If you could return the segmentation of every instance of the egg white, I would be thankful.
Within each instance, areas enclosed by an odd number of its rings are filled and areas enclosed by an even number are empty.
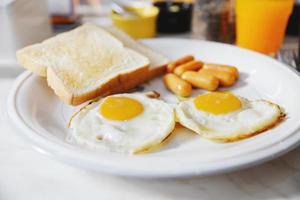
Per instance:
[[[284,115],[281,109],[278,105],[272,103],[264,100],[250,101],[244,98],[239,98],[242,103],[242,107],[236,111],[224,114],[215,115],[207,112],[201,111],[196,108],[192,99],[182,102],[175,108],[177,118],[180,124],[181,124],[187,128],[192,130],[200,135],[205,138],[221,142],[225,142],[234,141],[245,138],[263,131],[273,126],[282,119]]]
[[[105,99],[105,97],[99,101],[87,106],[79,111],[71,120],[69,126],[71,128],[71,132],[68,137],[68,141],[77,143],[91,148],[123,153],[133,154],[147,149],[160,143],[171,133],[175,126],[174,113],[174,109],[163,101],[156,99],[152,99],[142,94],[134,93],[136,94],[125,94],[111,95],[117,97],[128,97],[137,100],[143,105],[144,109],[142,113],[132,119],[120,121],[118,120],[110,120],[101,115],[98,111],[101,104]]]

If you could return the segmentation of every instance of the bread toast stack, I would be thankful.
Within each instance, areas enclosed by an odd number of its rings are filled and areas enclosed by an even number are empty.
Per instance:
[[[132,39],[128,35],[114,27],[101,27],[90,24],[84,24],[76,29],[63,33],[39,43],[24,48],[17,51],[16,55],[18,61],[21,65],[39,76],[46,77],[48,85],[51,87],[61,100],[68,104],[77,105],[99,96],[103,97],[112,94],[125,92],[144,82],[164,73],[166,65],[168,61],[166,57],[143,45]]]

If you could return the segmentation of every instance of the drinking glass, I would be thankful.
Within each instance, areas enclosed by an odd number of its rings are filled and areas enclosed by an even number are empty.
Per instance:
[[[294,0],[236,0],[236,42],[238,46],[251,49],[263,53],[271,55],[275,55],[279,49],[283,40],[288,20],[293,8]]]

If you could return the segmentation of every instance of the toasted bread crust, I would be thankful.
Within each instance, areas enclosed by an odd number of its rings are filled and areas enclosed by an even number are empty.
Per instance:
[[[165,67],[168,65],[164,65],[159,67],[149,69],[148,81],[149,80],[150,80],[157,77],[162,75],[166,73],[167,72],[167,68]]]
[[[56,75],[54,71],[50,68],[47,69],[47,82],[49,86],[53,89],[57,96],[64,102],[68,104],[74,105],[78,105],[87,101],[93,99],[97,97],[104,97],[113,94],[126,92],[147,81],[164,73],[166,68],[163,66],[155,68],[149,68],[147,65],[138,69],[122,74],[120,74],[110,80],[106,83],[98,87],[94,90],[77,96],[71,93],[65,88],[63,83]]]
[[[98,88],[97,89],[96,91],[92,91],[89,93],[78,96],[73,96],[72,101],[69,102],[69,104],[74,105],[78,105],[89,100],[93,99],[97,97],[103,97],[114,94],[127,92],[128,91],[143,83],[156,77],[163,74],[165,71],[165,66],[163,66],[151,69],[150,70],[148,66],[144,66],[144,67],[138,69],[124,74],[121,74],[112,79],[105,84]]]

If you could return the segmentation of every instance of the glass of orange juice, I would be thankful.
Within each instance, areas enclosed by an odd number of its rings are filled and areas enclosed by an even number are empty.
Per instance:
[[[294,2],[294,0],[236,0],[236,35],[237,39],[236,42],[238,46],[251,49],[263,53],[271,55],[275,55],[280,47],[285,34],[285,31],[289,17],[291,14]]]

